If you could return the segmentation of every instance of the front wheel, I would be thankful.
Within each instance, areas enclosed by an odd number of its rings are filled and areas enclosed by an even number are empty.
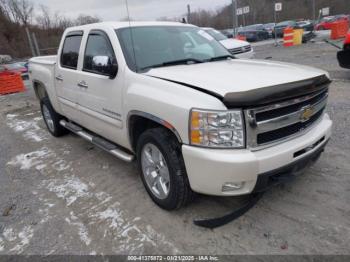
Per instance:
[[[137,147],[137,151],[138,163],[143,183],[148,193],[154,202],[163,209],[170,210],[177,209],[191,202],[194,194],[190,188],[183,159],[182,157],[180,145],[170,132],[163,128],[156,128],[145,131],[138,140]]]
[[[45,123],[49,131],[53,136],[58,137],[62,136],[68,133],[68,130],[61,126],[59,122],[62,118],[62,116],[57,113],[52,106],[50,101],[48,97],[44,97],[40,102],[42,115]]]

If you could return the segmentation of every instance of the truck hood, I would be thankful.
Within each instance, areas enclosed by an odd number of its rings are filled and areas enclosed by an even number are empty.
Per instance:
[[[226,39],[219,42],[227,49],[233,49],[241,47],[244,47],[250,45],[248,42],[239,40],[231,39]]]
[[[223,97],[229,93],[232,94],[246,92],[263,89],[267,87],[279,86],[311,79],[327,75],[327,79],[329,82],[328,72],[311,67],[279,62],[275,62],[264,60],[247,60],[233,59],[224,61],[196,64],[171,66],[152,69],[144,74],[150,76],[190,86],[196,87],[204,91]]]

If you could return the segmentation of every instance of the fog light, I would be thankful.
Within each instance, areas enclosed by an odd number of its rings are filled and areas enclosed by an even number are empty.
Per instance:
[[[227,192],[239,190],[244,187],[245,182],[237,182],[235,183],[231,182],[227,182],[229,183],[225,183],[222,187],[222,192]]]

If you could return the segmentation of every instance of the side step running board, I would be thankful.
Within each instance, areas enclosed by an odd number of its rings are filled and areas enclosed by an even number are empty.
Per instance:
[[[61,125],[69,130],[102,149],[108,152],[118,158],[124,161],[128,162],[132,162],[134,159],[134,155],[130,154],[125,151],[120,147],[112,143],[85,130],[81,127],[73,123],[65,121],[66,120],[62,120],[61,119],[60,124]]]

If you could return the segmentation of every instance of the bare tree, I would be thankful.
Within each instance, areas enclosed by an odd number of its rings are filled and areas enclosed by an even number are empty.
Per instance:
[[[76,20],[75,19],[75,24],[78,25],[83,25],[88,24],[97,23],[101,21],[101,19],[96,16],[92,16],[88,15],[80,14]]]
[[[9,11],[14,22],[26,26],[32,22],[34,6],[33,3],[28,0],[7,0],[7,7]]]
[[[50,29],[52,25],[52,21],[51,17],[50,12],[47,6],[44,5],[40,5],[39,9],[40,7],[41,14],[36,17],[37,24],[43,29],[45,30]]]

